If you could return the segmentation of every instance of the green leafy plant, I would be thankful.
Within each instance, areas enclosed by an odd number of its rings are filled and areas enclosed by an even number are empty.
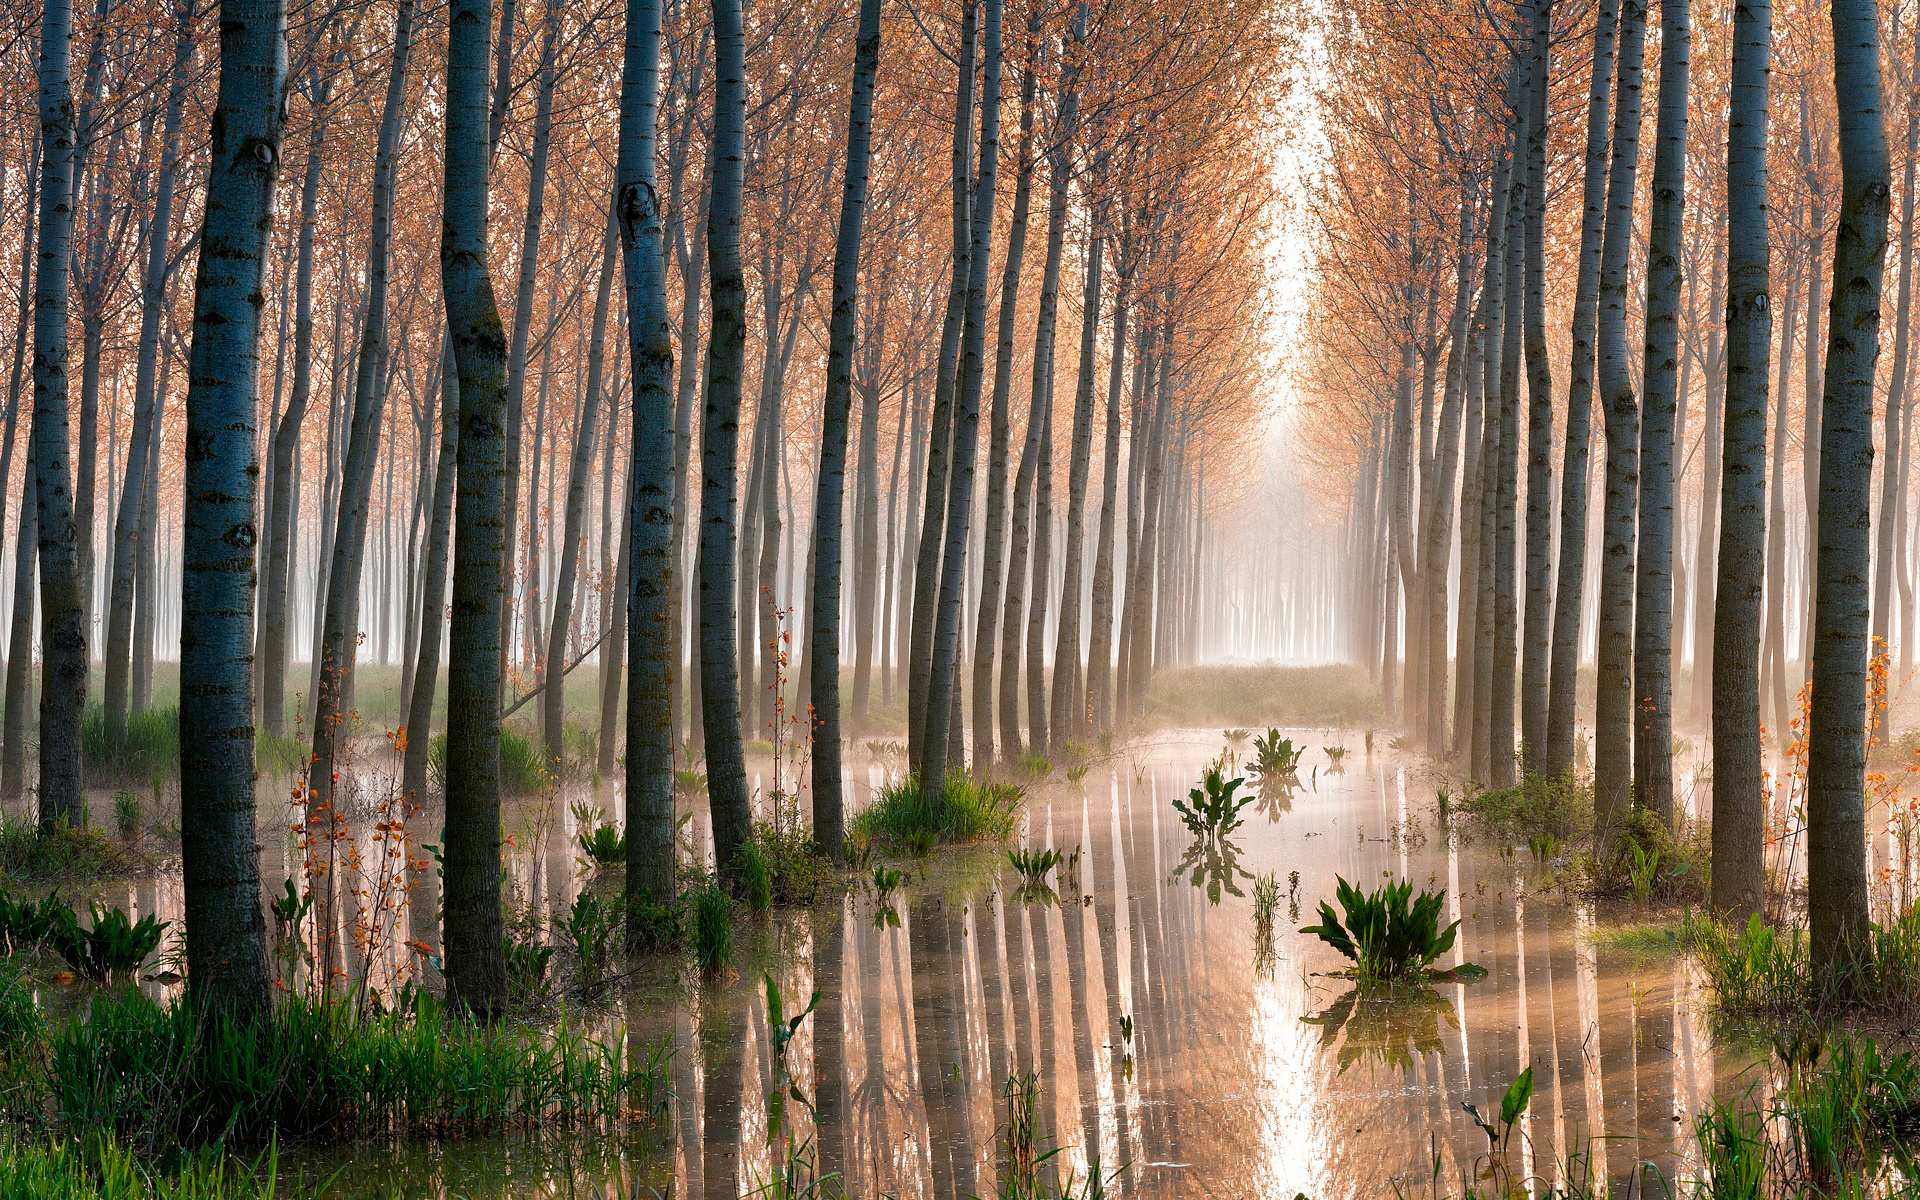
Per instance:
[[[936,844],[1006,839],[1011,834],[1022,796],[1021,788],[1011,783],[982,781],[961,772],[947,772],[940,797],[923,797],[917,776],[912,775],[884,784],[870,805],[852,817],[848,832],[894,850],[930,850]]]
[[[598,867],[626,861],[628,845],[625,833],[605,820],[605,814],[599,809],[581,801],[572,805],[572,812],[581,831],[575,834],[576,842],[584,856]]]
[[[57,923],[73,923],[73,910],[51,893],[39,902],[28,899],[17,899],[0,890],[0,942],[10,954],[29,952],[48,938]]]
[[[619,901],[602,900],[593,890],[583,890],[577,897],[562,928],[578,961],[581,985],[590,990],[600,986],[617,944],[622,921]]]
[[[1082,784],[1089,770],[1088,764],[1083,763],[1076,763],[1066,768],[1066,775],[1069,783],[1077,787]]]
[[[1637,841],[1629,843],[1633,862],[1629,870],[1629,880],[1634,902],[1643,908],[1650,898],[1657,878],[1662,853],[1657,847],[1650,850],[1644,849]]]
[[[1007,852],[1008,861],[1027,884],[1044,883],[1046,874],[1061,863],[1062,857],[1057,849],[1030,850],[1023,847],[1012,847]]]
[[[1534,1087],[1532,1069],[1530,1065],[1513,1079],[1503,1095],[1498,1113],[1490,1120],[1471,1102],[1463,1102],[1462,1106],[1474,1122],[1489,1138],[1489,1172],[1494,1182],[1494,1194],[1504,1196],[1512,1193],[1514,1182],[1508,1154],[1521,1117],[1529,1105]]]
[[[1250,731],[1243,728],[1231,728],[1223,731],[1224,738],[1231,745],[1237,745],[1245,742],[1250,735]]]
[[[903,884],[904,876],[901,871],[879,864],[872,867],[871,881],[875,894],[876,905],[875,924],[877,928],[897,928],[900,922],[897,909],[892,902],[893,893]]]
[[[1189,831],[1200,837],[1225,835],[1242,824],[1238,816],[1241,809],[1254,802],[1255,796],[1249,795],[1235,797],[1235,790],[1246,781],[1241,778],[1226,780],[1218,767],[1211,767],[1203,774],[1199,786],[1189,790],[1190,805],[1174,797],[1173,804]]]
[[[1254,763],[1257,774],[1282,778],[1296,774],[1305,750],[1304,746],[1296,748],[1290,738],[1283,738],[1278,728],[1270,728],[1265,735],[1254,738],[1255,757]]]
[[[1391,983],[1420,976],[1428,972],[1432,963],[1453,947],[1460,922],[1440,926],[1446,892],[1421,891],[1415,899],[1410,881],[1390,882],[1378,890],[1367,894],[1337,876],[1336,898],[1344,911],[1344,921],[1325,900],[1319,906],[1320,923],[1300,930],[1317,936],[1355,964],[1355,975],[1364,983]]]
[[[516,1006],[523,1007],[536,1004],[544,1000],[547,992],[549,968],[554,952],[554,948],[538,943],[509,939],[504,947],[510,1000]]]
[[[76,973],[98,982],[133,974],[159,946],[170,923],[161,921],[151,913],[134,922],[122,909],[90,905],[91,929],[81,930],[71,909],[62,908],[52,921],[47,940]]]
[[[1344,746],[1330,746],[1322,748],[1333,768],[1337,768],[1341,766],[1348,751]]]

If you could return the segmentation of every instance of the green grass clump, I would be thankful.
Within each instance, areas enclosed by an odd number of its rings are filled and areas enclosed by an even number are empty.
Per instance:
[[[96,996],[89,1013],[54,1028],[47,1041],[47,1108],[70,1130],[79,1134],[105,1133],[143,1153],[219,1142],[263,1144],[271,1137],[367,1137],[399,1133],[446,1134],[552,1125],[591,1125],[636,1110],[654,1113],[665,1094],[664,1051],[633,1059],[620,1036],[592,1042],[563,1023],[550,1034],[508,1024],[484,1025],[459,1020],[428,996],[387,1014],[370,1013],[340,1001],[284,1000],[262,1026],[202,1014],[183,999],[162,1007],[140,992]]]
[[[89,706],[83,718],[81,733],[83,763],[90,777],[105,782],[148,781],[158,774],[171,775],[177,768],[179,756],[179,715],[177,705],[128,713],[124,736],[117,741],[109,737],[104,705]]]
[[[933,843],[957,843],[1004,839],[1011,834],[1022,794],[1018,785],[1002,782],[985,782],[959,772],[949,772],[941,795],[931,800],[922,796],[917,776],[909,775],[883,786],[871,805],[854,816],[849,832],[896,850],[912,847],[916,842],[926,849]]]
[[[154,1170],[141,1163],[130,1150],[110,1139],[93,1138],[81,1145],[71,1141],[36,1141],[17,1131],[0,1136],[0,1197],[40,1200],[272,1200],[278,1159],[271,1147],[250,1163],[218,1149],[182,1157],[168,1170]]]
[[[126,875],[145,868],[150,862],[144,855],[91,828],[77,828],[61,825],[44,834],[33,821],[0,815],[0,878],[18,881],[93,879]]]
[[[693,949],[702,974],[712,979],[723,973],[731,960],[733,944],[732,922],[736,904],[714,878],[693,896]]]
[[[1344,922],[1324,900],[1319,906],[1320,923],[1300,930],[1317,936],[1355,963],[1355,976],[1363,983],[1390,983],[1422,977],[1436,960],[1454,946],[1459,921],[1442,927],[1440,923],[1446,892],[1423,891],[1415,899],[1410,881],[1390,882],[1375,892],[1365,893],[1338,876],[1336,896],[1344,911]]]
[[[534,739],[509,725],[502,725],[500,740],[500,780],[503,794],[525,796],[542,794],[552,786],[554,779],[544,752]],[[435,735],[429,745],[429,770],[435,779],[444,781],[447,756],[447,737],[444,732]]]

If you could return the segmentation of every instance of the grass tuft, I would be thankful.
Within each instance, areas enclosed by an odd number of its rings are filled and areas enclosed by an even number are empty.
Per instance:
[[[104,706],[95,705],[88,708],[83,717],[81,733],[83,762],[89,777],[102,782],[147,782],[157,775],[171,776],[177,768],[179,756],[179,715],[177,705],[128,713],[124,736],[116,742],[109,737]]]
[[[935,843],[958,843],[1004,839],[1011,835],[1023,792],[1017,785],[1004,782],[985,782],[954,771],[946,776],[943,795],[931,801],[921,795],[918,778],[912,774],[882,786],[873,803],[853,817],[849,832],[895,850],[908,849],[928,850]]]

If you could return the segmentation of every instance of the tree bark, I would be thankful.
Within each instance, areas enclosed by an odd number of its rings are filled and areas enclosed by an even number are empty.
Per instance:
[[[1864,794],[1871,471],[1873,452],[1871,428],[1891,178],[1884,130],[1876,0],[1833,0],[1834,74],[1842,174],[1842,193],[1836,241],[1820,440],[1818,538],[1808,769],[1808,862],[1810,941],[1816,964],[1828,970],[1855,968],[1872,954],[1868,907]]]
[[[1635,572],[1633,667],[1635,801],[1671,828],[1674,817],[1672,754],[1673,467],[1679,347],[1679,309],[1682,297],[1682,251],[1691,30],[1688,0],[1661,0],[1661,63],[1646,272],[1645,351],[1639,449],[1638,532]]]
[[[1771,0],[1746,0],[1735,9],[1728,135],[1727,365],[1713,646],[1713,746],[1712,883],[1714,908],[1737,921],[1761,910],[1764,900],[1764,848],[1767,801],[1762,763],[1759,680],[1761,604],[1765,580],[1765,469],[1771,323],[1766,158],[1771,42]]]
[[[449,13],[445,179],[441,260],[443,294],[458,375],[461,415],[457,455],[453,594],[449,639],[448,718],[443,923],[447,988],[455,1004],[489,1019],[505,1011],[507,999],[500,875],[500,712],[503,645],[501,610],[506,588],[507,477],[504,462],[507,389],[507,346],[487,257],[489,171],[486,56],[492,0],[455,0]]]
[[[1524,252],[1526,284],[1523,319],[1528,399],[1525,589],[1521,666],[1521,753],[1529,771],[1542,766],[1547,735],[1552,637],[1552,439],[1553,429],[1552,374],[1545,319],[1545,255],[1549,66],[1552,0],[1534,0],[1531,15],[1531,44],[1528,67]]]
[[[1597,377],[1604,408],[1607,444],[1594,753],[1595,808],[1604,822],[1624,815],[1630,805],[1633,713],[1632,679],[1635,513],[1638,488],[1638,405],[1629,371],[1626,326],[1634,196],[1638,161],[1646,10],[1644,0],[1623,0],[1620,22],[1618,76],[1597,330]]]
[[[847,155],[832,278],[827,384],[820,456],[816,481],[814,547],[809,641],[814,842],[824,856],[836,862],[843,854],[844,818],[840,715],[841,522],[845,490],[845,464],[852,399],[861,243],[869,180],[872,108],[881,42],[880,0],[861,0],[848,120]]]
[[[441,631],[446,622],[445,608],[448,560],[448,533],[451,521],[459,435],[460,394],[458,374],[450,341],[443,340],[441,376],[441,438],[433,481],[432,506],[417,618],[419,629],[405,728],[407,736],[403,762],[402,792],[414,806],[424,803],[427,787],[433,706],[441,660]]]
[[[249,1020],[265,1019],[271,1002],[255,825],[252,649],[258,406],[256,393],[263,279],[284,119],[286,13],[281,0],[225,0],[219,13],[221,77],[212,128],[211,166],[195,288],[193,337],[186,408],[180,722],[183,871],[189,988],[197,1004]],[[47,692],[65,685],[49,670]]]

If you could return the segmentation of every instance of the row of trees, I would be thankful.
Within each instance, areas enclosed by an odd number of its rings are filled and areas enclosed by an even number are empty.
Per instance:
[[[1549,776],[1572,768],[1582,661],[1597,665],[1591,757],[1597,808],[1612,819],[1634,804],[1674,822],[1673,733],[1676,709],[1712,729],[1714,903],[1739,916],[1761,904],[1768,788],[1762,762],[1765,729],[1786,736],[1796,656],[1810,679],[1808,832],[1814,944],[1829,959],[1863,951],[1867,926],[1863,804],[1870,638],[1913,642],[1909,488],[1914,171],[1920,124],[1911,9],[1897,5],[1885,22],[1872,0],[1785,7],[1607,0],[1577,9],[1536,0],[1496,12],[1443,1],[1409,14],[1364,8],[1330,27],[1331,54],[1354,64],[1327,106],[1334,155],[1312,203],[1325,263],[1311,327],[1311,450],[1346,483],[1352,589],[1378,623],[1359,622],[1348,653],[1380,674],[1384,695],[1430,752],[1461,755],[1476,778],[1504,787],[1520,770]],[[1882,104],[1907,121],[1897,253],[1887,256],[1891,179]],[[1676,697],[1675,667],[1691,658],[1692,694]],[[1789,449],[1796,437],[1803,485],[1788,487]]]
[[[444,659],[446,721],[443,927],[449,992],[483,1014],[505,1004],[499,881],[501,721],[537,698],[548,754],[567,756],[564,676],[588,660],[601,671],[598,769],[611,774],[623,739],[633,892],[672,900],[675,747],[703,749],[722,875],[751,826],[744,735],[805,722],[818,843],[839,851],[843,678],[854,725],[904,691],[914,766],[929,789],[950,769],[1092,738],[1141,712],[1152,666],[1181,652],[1207,505],[1236,487],[1261,384],[1273,99],[1285,33],[1264,7],[968,1],[930,10],[816,3],[760,11],[635,0],[623,11],[458,0],[437,11],[403,0],[224,1],[95,0],[83,13],[51,0],[15,44],[37,46],[38,123],[14,123],[0,203],[25,220],[14,388],[0,454],[5,489],[28,342],[34,399],[18,541],[4,754],[19,794],[36,606],[44,661],[37,735],[41,822],[84,820],[80,736],[92,659],[104,658],[107,744],[153,699],[154,654],[177,621],[190,970],[198,996],[232,1009],[268,1002],[254,827],[255,738],[297,728],[311,749],[306,820],[325,820],[356,783],[356,666],[398,659],[405,789],[424,799],[432,717]],[[65,378],[70,327],[82,332],[78,403]],[[168,576],[170,524],[181,533],[178,588]]]

